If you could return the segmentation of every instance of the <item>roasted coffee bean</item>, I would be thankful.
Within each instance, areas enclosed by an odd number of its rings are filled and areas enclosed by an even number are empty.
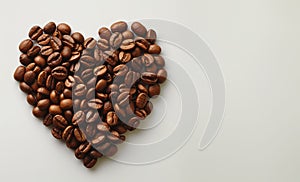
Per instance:
[[[70,125],[66,127],[63,131],[62,135],[62,139],[66,141],[68,138],[69,140],[71,136],[72,137],[74,129],[74,127]]]
[[[106,150],[104,154],[106,155],[104,156],[110,157],[114,155],[116,152],[117,154],[118,149],[117,146],[112,144],[112,145],[109,146]]]
[[[65,67],[61,66],[57,66],[59,67],[55,67],[52,71],[51,74],[54,78],[58,80],[62,80],[66,79],[68,75],[68,71]]]
[[[114,127],[116,131],[120,134],[123,134],[127,132],[127,129],[122,125],[117,125],[119,126]]]
[[[79,111],[75,113],[72,119],[72,123],[75,125],[79,125],[81,123],[85,121],[86,117],[85,118],[85,113],[83,111]]]
[[[71,29],[70,26],[65,23],[62,23],[58,25],[57,28],[62,34],[69,35],[71,33]]]
[[[84,41],[84,37],[81,33],[77,32],[74,32],[74,34],[73,32],[71,36],[75,41],[76,42],[80,44],[82,44]]]
[[[26,66],[31,63],[32,63],[32,59],[26,54],[21,54],[19,58],[20,63],[25,66]]]
[[[126,113],[124,109],[122,108],[116,103],[115,105],[114,103],[114,108],[115,112],[120,119],[122,120],[126,120],[127,118],[126,117]]]
[[[128,63],[131,59],[131,54],[129,53],[127,53],[123,51],[122,50],[119,54],[119,58],[120,62],[124,63]]]
[[[63,35],[62,40],[64,45],[70,47],[72,50],[74,48],[75,44],[75,42],[73,38],[69,35]]]
[[[29,37],[33,40],[39,39],[37,38],[39,37],[43,34],[43,30],[38,26],[34,26],[30,29],[29,33]]]
[[[109,42],[105,39],[101,39],[99,40],[98,40],[97,44],[98,48],[104,51],[105,50],[109,49]]]
[[[160,88],[159,84],[153,84],[155,85],[150,85],[148,89],[149,95],[151,97],[156,96],[154,95],[159,95],[160,93]]]
[[[126,75],[128,71],[128,67],[124,64],[121,64],[119,65],[115,67],[114,67],[113,71],[116,77],[117,76],[122,76]]]
[[[131,71],[129,71],[126,75],[124,81],[127,86],[131,86],[139,79],[140,75],[139,73]]]
[[[90,100],[89,100],[87,104],[90,108],[95,109],[101,109],[103,106],[103,102],[99,99],[92,99]]]
[[[61,107],[60,109],[59,105],[51,105],[49,108],[49,113],[55,115],[61,114],[62,112]]]
[[[74,135],[77,141],[81,143],[85,141],[86,139],[85,135],[84,134],[79,128],[75,128],[74,131]]]
[[[92,150],[89,155],[94,158],[99,158],[103,156],[101,153],[95,150]]]
[[[124,39],[133,39],[134,38],[134,34],[129,30],[125,30],[127,31],[122,32],[122,35]]]
[[[101,143],[98,147],[97,145],[96,150],[100,152],[105,156],[106,156],[106,151],[111,145],[111,143],[109,142],[105,142]]]
[[[135,47],[135,43],[133,39],[125,39],[122,43],[120,47],[122,50],[126,50],[127,51],[133,49]]]
[[[87,55],[85,55],[81,57],[80,60],[80,64],[85,65],[87,67],[93,67],[95,63],[95,59],[91,56]]]
[[[106,88],[107,84],[107,81],[103,79],[100,79],[97,83],[95,88],[97,92],[101,92],[102,91]]]
[[[85,132],[86,136],[91,138],[94,137],[97,131],[96,132],[95,124],[93,123],[89,123],[91,124],[87,124],[86,127]]]
[[[45,89],[47,88],[41,87],[37,89],[37,93],[40,94],[45,97],[48,97],[50,93],[49,90]]]
[[[85,142],[81,144],[75,151],[75,156],[79,159],[83,159],[88,153],[92,148],[91,144],[89,142]]]
[[[73,108],[72,107],[72,100],[70,99],[64,99],[60,101],[60,108],[64,110],[69,109]]]
[[[72,51],[70,47],[68,46],[64,46],[61,52],[60,52],[63,58],[65,59],[69,59],[72,55]]]
[[[97,110],[89,110],[86,114],[86,122],[88,123],[92,123],[99,120],[99,118],[100,120],[99,115]]]
[[[167,73],[165,69],[160,69],[157,73],[158,83],[162,83],[165,82],[165,81],[167,77]]]
[[[132,51],[131,53],[132,57],[138,57],[142,55],[142,51],[141,48],[137,47],[135,47]]]
[[[32,71],[27,71],[24,75],[24,79],[25,83],[30,84],[32,84],[35,80],[36,74]]]
[[[68,122],[69,123],[71,123],[73,115],[73,111],[71,110],[65,110],[63,114],[63,115]]]
[[[110,38],[109,43],[111,47],[117,49],[115,48],[119,48],[120,44],[121,45],[123,37],[121,36],[123,35],[118,32],[116,32],[112,34]]]
[[[85,40],[83,46],[84,44],[84,48],[88,49],[92,49],[96,46],[97,42],[94,38],[90,37]]]
[[[62,130],[54,127],[55,128],[52,128],[51,132],[53,136],[57,139],[62,139]]]
[[[80,52],[76,51],[77,52],[72,52],[72,54],[70,58],[69,57],[69,62],[74,62],[79,60],[81,55]],[[79,65],[78,63],[77,65]]]
[[[148,49],[148,53],[153,54],[160,54],[161,50],[160,46],[157,45],[157,44],[154,44],[150,45]]]
[[[128,29],[126,28],[128,27],[126,22],[122,21],[118,21],[120,22],[116,22],[111,25],[111,27],[110,27],[112,32],[123,32]]]
[[[138,84],[138,86],[137,87],[140,92],[148,94],[148,90],[146,86],[142,84]]]
[[[63,91],[63,94],[65,98],[71,99],[72,97],[72,91],[67,88],[66,87]]]
[[[143,64],[147,67],[148,67],[153,64],[155,60],[154,61],[154,57],[150,54],[143,54],[145,55],[141,57]]]
[[[145,107],[145,110],[148,115],[150,114],[153,108],[153,106],[152,102],[148,101]]]
[[[53,34],[56,28],[56,24],[54,22],[50,22],[46,24],[43,29],[46,34]]]
[[[37,91],[37,90],[39,87],[36,80],[31,84],[31,87],[33,91]]]
[[[42,46],[48,45],[50,41],[50,36],[47,34],[43,34],[37,39],[37,43]]]
[[[92,168],[96,163],[97,162],[97,158],[93,158],[89,156],[86,156],[83,160],[84,166],[88,168]]]
[[[50,104],[50,100],[48,99],[43,99],[39,101],[38,100],[37,107],[41,110],[47,110],[49,108]]]
[[[141,49],[145,51],[148,50],[148,49],[150,45],[150,43],[145,39],[141,37],[137,37],[135,40],[136,45],[141,48]]]
[[[46,46],[42,47],[41,51],[41,55],[45,57],[47,57],[53,53],[53,48],[52,50],[51,46]]]
[[[113,110],[113,109],[112,105],[110,101],[106,101],[103,106],[103,113],[104,115],[108,113],[108,112]]]
[[[155,61],[156,65],[160,67],[164,67],[165,65],[165,61],[163,57],[161,56],[154,56]]]
[[[110,129],[109,125],[105,122],[101,122],[97,125],[97,129],[101,132],[108,132]]]
[[[85,81],[87,81],[91,79],[92,76],[93,78],[93,69],[87,69],[83,71],[82,71],[81,75],[81,79]]]
[[[41,50],[42,49],[38,46],[34,46],[27,51],[27,55],[32,58],[33,58],[37,55],[38,55]]]
[[[147,72],[143,72],[141,76],[141,80],[146,84],[152,84],[156,83],[158,79],[156,74],[155,73]]]
[[[129,104],[129,99],[130,95],[129,97],[129,92],[123,92],[117,97],[117,101],[121,107],[122,107]]]
[[[48,74],[50,74],[52,69],[50,68],[52,67],[48,66],[44,68],[44,71]]]
[[[14,73],[14,79],[17,81],[23,81],[25,72],[26,72],[26,68],[23,66],[18,66]]]
[[[147,31],[145,27],[140,23],[138,22],[134,22],[133,24],[132,22],[131,29],[137,36],[145,37],[144,36],[146,35]]]
[[[55,87],[55,83],[56,85],[54,77],[51,75],[50,74],[47,78],[46,83],[46,88],[49,90],[53,90]]]
[[[137,97],[136,102],[136,106],[139,108],[144,108],[148,100],[148,98],[147,94],[143,93],[140,93]]]
[[[156,40],[157,36],[155,31],[153,29],[149,29],[147,32],[146,36],[146,40],[152,44],[154,44]]]
[[[109,65],[114,66],[117,64],[118,60],[118,56],[115,52],[111,51],[105,51],[103,55],[104,59]]]
[[[86,86],[83,84],[80,84],[76,85],[76,86],[74,90],[74,95],[77,96],[82,96],[86,94],[87,90]]]
[[[43,120],[43,124],[46,126],[48,126],[52,125],[53,121],[53,115],[49,114],[47,114]]]
[[[107,69],[105,65],[101,65],[97,67],[93,70],[95,76],[100,77],[104,75],[107,71]]]
[[[50,44],[53,50],[55,51],[59,51],[62,47],[62,43],[60,39],[56,37],[52,37],[51,41],[50,39]]]
[[[33,71],[36,66],[36,64],[34,63],[30,63],[30,64],[26,66],[26,72],[29,71]]]
[[[117,114],[115,112],[111,111],[109,112],[108,112],[106,117],[106,121],[110,126],[114,126],[118,124],[118,119],[119,121]]]
[[[73,76],[69,75],[65,81],[65,87],[70,88],[72,88],[74,86],[75,82],[75,78]]]
[[[32,48],[33,44],[33,43],[30,39],[26,39],[22,41],[19,45],[19,49],[21,52],[26,54],[29,49]]]
[[[135,113],[136,116],[143,120],[144,119],[146,118],[147,114],[147,112],[143,109],[139,110],[136,110]]]
[[[99,29],[98,33],[101,39],[102,38],[108,40],[109,40],[111,35],[111,31],[107,28],[105,27],[103,27]]]
[[[47,61],[48,65],[54,67],[60,65],[61,61],[62,61],[62,57],[60,53],[56,52],[52,53],[48,58]]]
[[[61,129],[65,129],[68,125],[68,123],[66,119],[61,115],[57,114],[54,114],[50,112],[50,114],[56,115],[53,117],[53,123],[54,127]],[[50,107],[51,109],[51,106]]]
[[[41,56],[39,55],[34,58],[34,63],[35,61],[36,65],[41,67],[42,68],[46,66],[46,60]]]
[[[48,112],[44,110],[40,110],[38,107],[34,107],[32,111],[33,115],[38,118],[43,118],[47,113]]]
[[[58,30],[55,30],[52,35],[52,37],[55,37],[59,39],[62,39],[63,34]]]
[[[30,105],[35,106],[36,106],[37,102],[36,96],[32,94],[28,94],[27,97],[27,101]]]
[[[102,143],[106,140],[106,138],[105,134],[102,133],[98,133],[91,142],[93,146],[94,145],[98,145]]]

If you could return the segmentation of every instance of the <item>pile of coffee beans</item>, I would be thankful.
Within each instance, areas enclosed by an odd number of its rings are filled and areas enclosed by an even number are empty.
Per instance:
[[[156,43],[156,32],[151,29],[147,30],[141,23],[137,22],[132,23],[130,31],[126,22],[120,21],[111,25],[110,29],[103,27],[98,30],[100,39],[96,40],[91,37],[85,39],[82,34],[78,32],[72,33],[69,25],[62,23],[57,25],[53,22],[48,23],[42,28],[38,26],[32,27],[29,32],[29,39],[24,40],[19,44],[21,66],[17,67],[13,77],[20,82],[20,89],[27,94],[27,102],[33,106],[32,112],[34,116],[43,119],[43,124],[51,128],[52,135],[56,138],[65,141],[67,146],[75,151],[75,156],[83,161],[84,166],[91,169],[96,163],[98,158],[105,156],[113,156],[117,151],[117,145],[125,140],[124,132],[131,131],[137,128],[141,120],[145,119],[151,112],[153,106],[149,99],[160,94],[160,84],[166,80],[167,73],[164,67],[166,61],[160,56],[161,48]]]

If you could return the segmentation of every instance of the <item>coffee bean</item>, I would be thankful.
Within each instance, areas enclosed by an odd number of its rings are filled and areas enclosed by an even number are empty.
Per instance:
[[[86,114],[86,122],[88,123],[92,123],[99,120],[99,118],[100,120],[99,115],[97,110],[89,110]]]
[[[77,96],[82,96],[86,94],[87,90],[86,86],[83,84],[79,84],[75,87],[74,91],[74,95]]]
[[[165,61],[163,57],[161,56],[154,56],[155,61],[156,65],[160,67],[164,67],[165,65]]]
[[[79,125],[80,123],[84,122],[86,118],[84,112],[83,111],[79,111],[75,113],[72,119],[72,123],[75,125]]]
[[[53,115],[49,114],[47,114],[43,120],[43,124],[46,126],[48,126],[52,125],[53,121]]]
[[[139,79],[140,75],[139,73],[133,71],[129,71],[126,75],[124,81],[126,85],[131,87],[135,82]]]
[[[93,78],[93,71],[92,70],[94,69],[88,69],[84,70],[81,74],[81,76],[82,80],[86,81],[91,79],[92,76]]]
[[[111,27],[110,27],[112,32],[123,32],[128,29],[126,28],[128,27],[126,22],[122,21],[118,21],[120,22],[116,22],[111,25]]]
[[[48,58],[47,61],[48,65],[53,67],[57,66],[61,63],[62,59],[62,57],[60,53],[56,52],[52,53]]]
[[[52,37],[55,37],[59,39],[62,39],[63,34],[58,30],[55,30],[52,35]]]
[[[46,83],[46,88],[50,90],[53,90],[55,86],[56,83],[54,77],[51,75],[50,74],[47,78]]]
[[[114,108],[115,112],[117,115],[121,120],[125,120],[126,118],[126,113],[124,109],[122,108],[116,103],[115,105],[114,103]]]
[[[88,49],[92,49],[96,46],[97,42],[94,38],[90,37],[85,40],[83,46],[84,44],[84,48]]]
[[[55,128],[52,128],[51,132],[53,136],[57,139],[62,139],[62,130],[54,127]]]
[[[28,94],[27,97],[27,101],[30,105],[35,106],[36,106],[37,102],[36,96],[32,94]]]
[[[123,142],[119,137],[120,137],[119,133],[115,131],[112,131],[107,134],[107,138],[111,143],[115,144],[119,144]]]
[[[25,83],[30,84],[32,84],[35,80],[35,78],[36,74],[32,71],[27,71],[24,75],[24,79]]]
[[[103,106],[103,102],[99,99],[92,99],[87,102],[89,103],[87,103],[90,108],[95,109],[101,109]]]
[[[64,110],[69,109],[73,108],[72,107],[72,99],[64,99],[60,101],[60,108]]]
[[[162,83],[165,82],[165,81],[167,77],[167,73],[165,69],[161,69],[157,72],[158,82],[158,83]]]
[[[149,96],[152,97],[156,95],[159,95],[160,93],[160,88],[159,84],[153,84],[155,85],[150,85],[148,89],[149,91]]]
[[[55,115],[63,113],[62,112],[61,107],[60,109],[59,105],[51,105],[49,108],[49,113]]]
[[[97,126],[98,131],[103,132],[108,132],[110,129],[109,125],[105,122],[100,122]]]
[[[108,112],[106,117],[106,121],[110,126],[114,126],[118,124],[118,121],[119,119],[116,113],[112,111],[111,111],[109,112]]]
[[[136,45],[141,48],[141,49],[145,51],[148,50],[148,49],[150,45],[150,43],[145,39],[141,37],[137,37],[135,40]]]
[[[158,79],[156,74],[155,73],[147,72],[143,72],[141,76],[141,80],[146,84],[152,84],[156,83]]]
[[[149,46],[148,51],[150,54],[160,54],[161,50],[160,46],[157,45],[157,44],[153,44]]]
[[[97,132],[95,127],[95,123],[90,123],[86,125],[86,127],[85,132],[84,132],[87,137],[92,138],[95,136],[96,132]]]
[[[113,71],[116,77],[117,76],[122,76],[126,75],[128,71],[128,67],[124,64],[121,64],[117,66],[113,69]]]
[[[54,127],[64,130],[68,125],[68,123],[66,119],[61,115],[58,114],[56,115],[52,113],[51,114],[55,115],[53,118],[53,123]],[[51,106],[50,107],[51,109]]]
[[[109,65],[114,66],[117,64],[118,60],[118,54],[117,56],[116,52],[110,51],[105,51],[103,55],[104,59]]]
[[[107,71],[107,69],[105,65],[101,65],[97,67],[93,70],[95,76],[100,77],[104,75]]]
[[[86,156],[83,160],[84,166],[88,168],[92,168],[96,163],[97,162],[97,158],[93,158],[89,156]]]
[[[78,32],[75,32],[74,34],[73,32],[71,36],[75,41],[76,42],[80,44],[83,44],[84,40],[84,36],[80,33]]]
[[[40,94],[45,97],[48,97],[50,93],[49,90],[45,89],[47,88],[41,87],[37,89],[37,93]]]
[[[55,67],[52,71],[51,74],[54,78],[58,80],[62,80],[66,79],[68,75],[68,71],[65,67],[61,66],[57,66],[59,67]]]
[[[153,29],[149,29],[147,32],[146,36],[146,40],[152,44],[154,44],[156,40],[157,36],[155,31]]]
[[[74,135],[77,141],[81,143],[85,141],[86,139],[85,135],[84,134],[79,128],[75,128],[74,131]]]
[[[73,76],[69,75],[65,81],[65,86],[68,88],[72,88],[74,86],[75,82],[75,78]]]
[[[63,35],[62,40],[64,45],[70,47],[72,50],[75,46],[75,42],[73,38],[69,35]]]
[[[65,59],[67,59],[71,57],[72,55],[72,51],[70,47],[68,46],[64,46],[61,52],[62,57]]]
[[[26,54],[29,49],[32,48],[33,44],[33,43],[30,39],[26,39],[22,41],[19,45],[19,49],[21,52]]]
[[[62,34],[69,35],[71,33],[71,29],[70,26],[65,23],[60,23],[57,27],[57,28]]]
[[[51,41],[50,39],[50,44],[53,50],[55,51],[59,51],[62,47],[62,43],[60,39],[56,37],[52,37]]]
[[[145,107],[145,110],[148,115],[150,114],[153,108],[153,106],[152,102],[148,101]]]
[[[134,38],[134,34],[129,30],[125,30],[127,31],[122,32],[122,35],[124,39],[133,39]]]
[[[14,73],[14,79],[17,81],[23,81],[24,75],[26,71],[26,68],[23,66],[18,66]]]
[[[138,84],[138,90],[141,92],[148,94],[148,90],[146,86],[142,84]]]
[[[128,126],[133,127],[129,129],[131,130],[137,128],[139,126],[140,122],[138,117],[133,117],[128,121],[127,125],[128,123]]]
[[[98,48],[102,50],[107,50],[109,47],[109,42],[105,39],[100,39],[99,41],[98,39],[97,46]]]
[[[41,56],[39,55],[34,58],[34,63],[35,61],[36,65],[41,67],[42,68],[46,66],[46,60]]]
[[[143,93],[140,93],[137,97],[136,102],[136,106],[139,108],[144,108],[148,100],[148,98],[147,94]]]
[[[41,54],[42,56],[47,57],[53,53],[53,48],[52,50],[51,46],[45,46],[41,48]]]
[[[73,134],[74,128],[74,127],[70,125],[68,126],[63,130],[62,135],[62,139],[66,141],[66,140],[70,140],[70,138],[71,138]]]
[[[34,26],[30,29],[29,33],[29,37],[33,40],[37,40],[39,36],[41,36],[43,34],[43,30],[38,26]]]
[[[42,46],[48,45],[50,41],[50,36],[47,34],[43,34],[37,39],[37,43]]]
[[[31,58],[34,58],[41,50],[42,49],[38,46],[34,46],[27,51],[27,55]]]
[[[38,100],[37,107],[41,110],[47,110],[49,108],[50,104],[50,100],[48,99],[43,99],[39,101]]]
[[[123,41],[120,47],[122,50],[130,50],[134,48],[135,47],[135,43],[133,39],[127,39]]]
[[[108,40],[109,40],[111,35],[111,31],[107,28],[105,27],[103,27],[99,29],[98,33],[101,39],[102,38]]]
[[[109,43],[111,47],[117,49],[115,48],[119,48],[120,44],[121,45],[123,37],[121,36],[123,35],[118,32],[116,32],[112,34],[110,38]]]
[[[89,142],[85,142],[81,144],[75,151],[75,156],[79,159],[83,159],[86,155],[92,148],[91,144]]]
[[[95,88],[97,92],[100,92],[105,89],[107,85],[107,81],[103,79],[100,79],[97,83]]]
[[[137,36],[145,37],[144,36],[146,35],[147,31],[145,27],[140,23],[138,22],[134,22],[133,24],[132,22],[131,29]]]
[[[102,143],[106,140],[106,136],[102,133],[98,133],[91,142],[93,146],[94,145],[98,145]]]
[[[135,115],[140,119],[142,120],[146,118],[147,114],[147,112],[143,109],[139,110],[137,110],[135,111]]]
[[[63,90],[63,93],[65,97],[66,98],[71,99],[72,97],[72,91],[66,88]]]
[[[138,57],[142,55],[142,51],[141,48],[137,47],[135,47],[132,51],[131,53],[132,57]]]
[[[47,113],[48,112],[44,110],[40,110],[38,107],[34,107],[32,111],[33,115],[38,118],[43,118]]]
[[[148,67],[154,63],[154,57],[150,54],[143,54],[145,55],[141,57],[143,58],[141,58],[143,63],[146,67]]]
[[[19,58],[20,63],[25,66],[26,66],[32,62],[32,59],[30,58],[29,57],[27,54],[21,54]]]
[[[101,153],[95,150],[92,150],[89,155],[94,158],[99,158],[103,156]]]
[[[105,154],[104,152],[105,156],[110,157],[114,155],[116,152],[117,154],[118,149],[116,145],[111,145],[107,148],[109,149],[106,149]]]
[[[45,86],[47,77],[47,72],[45,71],[41,71],[38,76],[37,79],[37,84],[40,86]]]
[[[124,63],[128,63],[131,59],[131,54],[129,53],[127,53],[123,51],[122,50],[119,54],[119,58],[120,62]]]
[[[119,134],[123,134],[127,132],[127,130],[123,125],[119,125],[115,127],[115,129]]]
[[[46,34],[53,34],[56,28],[56,24],[54,22],[50,22],[46,24],[43,29]]]
[[[74,62],[79,60],[81,55],[80,52],[75,51],[77,52],[72,52],[72,54],[70,58],[69,57],[69,62]]]

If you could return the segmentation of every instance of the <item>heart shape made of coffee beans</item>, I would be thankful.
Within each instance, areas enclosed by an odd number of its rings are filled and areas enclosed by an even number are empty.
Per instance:
[[[52,135],[57,139],[65,141],[67,147],[73,149],[76,157],[82,160],[85,167],[92,168],[101,156],[113,156],[117,151],[117,145],[125,140],[124,134],[137,128],[141,120],[151,113],[153,106],[149,99],[160,94],[160,84],[166,81],[167,75],[164,58],[160,56],[161,48],[156,43],[157,36],[155,31],[151,29],[147,30],[141,23],[137,22],[132,23],[129,31],[128,24],[122,20],[112,24],[110,28],[102,27],[98,32],[100,39],[96,41],[93,37],[86,38],[79,32],[72,33],[69,25],[63,22],[57,25],[53,22],[47,23],[44,27],[34,26],[29,31],[29,38],[22,41],[19,45],[19,49],[22,53],[19,58],[21,65],[17,67],[14,73],[15,80],[19,81],[20,89],[27,94],[27,102],[34,107],[32,111],[34,116],[43,119],[43,124],[51,129]]]

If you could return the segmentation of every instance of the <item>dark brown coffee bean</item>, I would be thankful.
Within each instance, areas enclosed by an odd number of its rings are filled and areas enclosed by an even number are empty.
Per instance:
[[[124,63],[128,63],[131,59],[131,54],[129,53],[127,53],[123,51],[122,50],[119,54],[119,58],[120,62]]]
[[[104,115],[108,113],[108,112],[113,110],[113,109],[112,105],[110,101],[106,101],[103,106],[103,113]]]
[[[80,33],[78,32],[74,32],[76,33],[72,33],[71,37],[76,41],[74,42],[78,42],[76,43],[82,44],[84,41],[84,36]]]
[[[38,107],[34,107],[32,111],[33,115],[38,118],[43,118],[47,113],[48,112],[44,110],[40,110]]]
[[[85,55],[81,57],[80,64],[85,65],[87,67],[93,67],[95,63],[95,59],[91,56],[87,55]]]
[[[160,93],[160,88],[159,84],[153,84],[155,85],[150,85],[148,89],[149,91],[149,96],[152,97],[156,95],[159,95]]]
[[[24,75],[24,79],[25,83],[30,84],[32,84],[35,80],[36,74],[32,71],[27,71]]]
[[[62,47],[62,43],[60,39],[56,37],[52,37],[51,41],[50,39],[50,44],[53,50],[55,51],[59,51]]]
[[[53,115],[49,114],[47,114],[43,120],[43,124],[46,126],[48,126],[52,125],[53,121]]]
[[[102,133],[98,133],[91,142],[93,146],[94,145],[98,145],[102,143],[106,140],[106,138],[105,134]]]
[[[75,82],[75,78],[73,76],[69,75],[65,81],[65,87],[70,88],[72,88],[74,86]]]
[[[110,51],[105,51],[103,55],[104,60],[105,60],[109,65],[114,66],[117,64],[118,60],[118,54],[117,56],[116,52]]]
[[[93,69],[87,69],[83,71],[82,71],[81,75],[81,79],[85,81],[86,81],[90,80],[93,76]]]
[[[55,115],[53,118],[53,123],[54,127],[61,129],[65,129],[67,127],[68,123],[67,121],[62,115],[50,113],[51,114]],[[51,109],[51,106],[50,107]]]
[[[85,135],[84,134],[79,128],[75,128],[74,131],[74,135],[77,141],[81,143],[83,143],[86,139]]]
[[[61,114],[62,112],[61,107],[60,109],[59,105],[51,105],[49,108],[49,113],[55,115]]]
[[[83,84],[80,84],[76,85],[76,86],[74,90],[74,95],[77,96],[82,96],[86,94],[87,90],[86,86]]]
[[[110,28],[111,28],[111,31],[114,32],[123,32],[128,29],[126,28],[128,27],[126,22],[122,21],[118,21],[118,22],[113,23]]]
[[[161,50],[160,46],[157,45],[157,44],[154,44],[150,45],[148,49],[148,53],[153,54],[160,54]]]
[[[147,94],[143,93],[140,93],[137,97],[136,102],[136,106],[139,108],[144,108],[148,100],[148,98]]]
[[[152,102],[148,101],[145,107],[145,110],[148,115],[150,114],[153,108],[153,106]]]
[[[94,38],[90,37],[85,40],[83,46],[84,44],[84,48],[88,49],[92,49],[96,46],[97,42]]]
[[[167,73],[165,69],[161,69],[157,72],[158,82],[158,83],[162,83],[165,82],[165,81],[167,77]]]
[[[112,111],[111,111],[109,112],[108,112],[106,117],[106,121],[110,126],[114,126],[118,124],[118,121],[119,119],[116,113]]]
[[[74,62],[79,60],[81,55],[80,52],[79,52],[75,51],[77,52],[72,52],[72,56],[69,58],[69,62]],[[77,65],[79,65],[78,63]]]
[[[56,28],[56,24],[54,22],[50,22],[46,24],[43,29],[46,34],[53,34]]]
[[[51,46],[46,46],[42,47],[41,51],[41,55],[46,57],[52,54],[53,52],[53,48],[52,50]]]
[[[116,49],[119,48],[120,44],[121,45],[123,37],[121,36],[123,35],[118,32],[116,32],[112,34],[109,41],[111,47]]]
[[[47,72],[45,71],[41,71],[38,76],[37,79],[37,84],[40,86],[45,86],[46,84],[47,76]]]
[[[79,125],[81,123],[85,121],[86,117],[85,118],[85,113],[83,111],[79,111],[75,113],[72,119],[72,123],[75,125]]]
[[[30,64],[26,66],[26,72],[29,71],[33,71],[36,66],[36,64],[34,63],[30,63]]]
[[[122,50],[127,50],[125,51],[133,49],[135,47],[135,43],[133,39],[127,39],[123,41],[120,47]]]
[[[95,150],[92,150],[89,155],[94,158],[99,158],[103,156],[101,153]]]
[[[135,47],[131,53],[132,57],[138,57],[142,55],[142,51],[141,48],[137,47]]]
[[[101,122],[97,125],[97,129],[101,132],[108,132],[110,129],[109,125],[105,122]]]
[[[107,71],[107,69],[105,65],[101,65],[97,67],[93,70],[95,76],[100,77],[104,75]]]
[[[87,102],[89,103],[87,103],[90,108],[95,109],[101,109],[103,106],[103,102],[99,99],[92,99]]]
[[[101,39],[99,40],[98,40],[97,44],[98,48],[104,51],[105,50],[109,49],[109,42],[105,39]]]
[[[45,97],[48,97],[50,93],[49,90],[45,89],[47,88],[41,87],[37,89],[37,93],[40,94]]]
[[[69,89],[65,88],[63,91],[63,93],[65,97],[66,98],[71,99],[72,97],[72,91]]]
[[[52,35],[52,37],[55,37],[59,39],[62,39],[63,34],[58,30],[55,30]]]
[[[69,140],[71,136],[72,137],[74,129],[74,127],[70,125],[68,126],[63,130],[62,135],[62,139],[66,141],[69,137]]]
[[[55,137],[57,139],[62,139],[62,130],[57,128],[52,128],[51,132],[54,138]]]
[[[100,79],[97,83],[95,88],[97,92],[101,92],[102,91],[106,88],[107,84],[107,81],[103,79]]]
[[[28,94],[27,97],[27,101],[30,105],[35,106],[36,106],[37,102],[36,96],[32,94]]]
[[[89,110],[86,114],[86,122],[88,123],[92,123],[96,121],[99,121],[100,118],[99,117],[98,111],[96,110]]]
[[[60,65],[61,61],[62,61],[62,57],[60,53],[59,52],[55,52],[53,53],[48,57],[47,61],[48,65],[54,67]]]
[[[17,81],[23,81],[25,72],[26,72],[26,68],[23,66],[18,66],[14,73],[14,79]]]
[[[66,59],[69,59],[72,55],[72,51],[70,47],[68,46],[64,46],[61,52],[62,57]]]
[[[58,93],[62,93],[64,89],[64,83],[61,81],[60,81],[56,83],[55,90],[59,91],[58,92]]]
[[[147,31],[145,27],[140,23],[138,22],[134,22],[133,24],[132,22],[131,29],[137,36],[145,37],[144,36],[146,35]]]
[[[73,38],[69,35],[63,35],[63,36],[62,40],[64,45],[70,47],[72,50],[75,46],[75,42]]]
[[[156,40],[157,36],[155,31],[153,29],[149,29],[147,32],[146,36],[146,40],[152,44],[154,44]]]
[[[126,85],[131,87],[135,82],[139,79],[140,75],[139,73],[131,71],[129,71],[126,75],[124,81]]]
[[[152,84],[156,83],[158,79],[156,74],[155,73],[147,72],[143,72],[141,76],[141,80],[146,84]]]
[[[47,110],[49,108],[50,104],[50,100],[48,99],[43,99],[39,101],[38,100],[37,107],[41,110]]]
[[[68,71],[65,67],[61,66],[59,66],[55,67],[52,71],[51,74],[54,78],[58,80],[62,80],[66,79],[68,75]]]
[[[143,54],[145,55],[141,57],[143,64],[147,67],[148,67],[154,63],[154,57],[150,54]]]
[[[60,23],[57,27],[57,28],[62,34],[69,35],[71,33],[71,29],[70,26],[65,23]]]
[[[92,168],[94,165],[95,167],[95,165],[97,162],[97,158],[93,158],[89,156],[86,156],[83,160],[84,166],[87,168]]]
[[[50,75],[47,77],[46,84],[46,88],[50,90],[53,90],[55,87],[55,83],[56,85],[55,80],[52,75]]]
[[[105,27],[103,27],[99,29],[98,34],[100,37],[101,38],[108,40],[109,40],[111,35],[111,31],[107,28]]]
[[[41,67],[42,68],[46,66],[46,60],[41,56],[39,55],[34,58],[34,63],[35,61],[36,65]]]
[[[135,111],[135,115],[142,120],[146,118],[147,114],[147,112],[143,109],[139,110],[137,110]]]
[[[33,58],[37,55],[38,55],[41,50],[42,49],[38,46],[34,46],[27,51],[27,55],[32,58]]]
[[[133,39],[134,38],[134,34],[129,30],[125,30],[127,31],[122,32],[122,35],[124,39]]]
[[[155,61],[156,65],[160,67],[164,67],[165,65],[165,61],[163,57],[161,56],[154,56]]]
[[[29,37],[33,40],[39,39],[37,38],[43,34],[43,30],[38,26],[34,26],[30,29],[29,33]]]
[[[114,67],[113,71],[116,77],[117,76],[122,76],[126,75],[128,71],[128,67],[124,64],[121,64],[119,65],[115,67]]]
[[[50,41],[50,36],[47,34],[43,34],[37,39],[37,43],[42,46],[48,45]]]
[[[139,91],[144,93],[148,94],[148,90],[146,86],[142,84],[138,84],[138,87],[137,87]]]
[[[122,125],[117,125],[119,126],[114,127],[116,131],[120,134],[123,134],[127,132],[127,129]]]
[[[86,155],[92,148],[91,144],[88,142],[86,142],[82,144],[75,150],[75,156],[79,159],[83,159]]]
[[[115,105],[114,103],[114,108],[115,112],[120,119],[121,120],[125,120],[126,118],[126,113],[124,109],[122,108],[116,103]]]
[[[31,63],[32,63],[32,59],[26,54],[21,54],[19,58],[20,63],[25,66],[26,66]]]
[[[31,84],[31,87],[33,91],[37,91],[37,90],[39,87],[36,80]]]
[[[66,110],[67,109],[71,109],[72,107],[72,99],[65,99],[60,101],[60,105],[61,109]]]
[[[33,44],[33,43],[30,39],[26,39],[22,41],[19,45],[19,49],[21,52],[26,54],[29,49],[32,48]]]
[[[137,37],[135,40],[136,45],[141,48],[141,49],[145,51],[148,50],[148,49],[150,45],[150,43],[145,39],[141,37]]]

